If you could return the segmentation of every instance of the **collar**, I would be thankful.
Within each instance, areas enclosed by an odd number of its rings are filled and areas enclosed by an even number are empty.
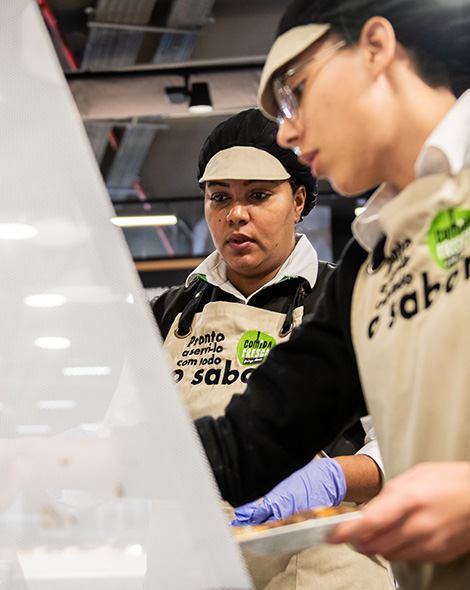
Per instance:
[[[226,265],[218,251],[214,252],[205,259],[195,270],[191,272],[186,280],[185,285],[188,286],[195,276],[202,276],[210,284],[220,288],[228,293],[232,294],[244,303],[248,303],[251,298],[264,288],[288,278],[299,276],[307,280],[312,288],[316,283],[318,271],[318,259],[316,251],[304,234],[296,234],[296,244],[293,251],[283,264],[274,278],[248,297],[241,294],[230,282],[227,277]]]
[[[416,179],[435,173],[457,174],[460,170],[470,167],[470,97],[470,90],[467,90],[457,101],[436,127],[423,145],[415,165],[415,175]],[[383,232],[380,226],[379,215],[380,209],[399,193],[390,183],[383,183],[373,194],[369,199],[364,212],[352,221],[352,231],[355,238],[365,250],[372,251]]]

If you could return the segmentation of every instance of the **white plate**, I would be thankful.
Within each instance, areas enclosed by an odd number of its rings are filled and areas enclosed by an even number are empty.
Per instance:
[[[342,522],[349,520],[360,518],[360,511],[356,511],[333,516],[319,518],[297,523],[290,524],[262,531],[253,531],[247,530],[247,532],[238,534],[235,538],[243,549],[250,553],[258,555],[264,555],[288,552],[296,552],[318,544],[325,543],[327,534],[333,527]]]

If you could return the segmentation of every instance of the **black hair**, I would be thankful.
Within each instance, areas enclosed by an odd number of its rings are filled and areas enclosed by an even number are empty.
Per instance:
[[[279,160],[290,176],[290,185],[294,193],[300,186],[304,186],[306,191],[306,199],[301,215],[301,219],[309,213],[316,203],[317,191],[317,181],[312,175],[309,167],[302,164],[292,150],[284,148],[278,145],[276,140],[278,125],[273,121],[267,118],[257,109],[252,108],[239,113],[217,125],[206,140],[199,154],[197,177],[198,181],[203,175],[206,167],[211,158],[219,152],[237,146],[248,146],[263,150]]]
[[[279,25],[278,36],[294,27],[312,23],[329,23],[332,27],[332,32],[337,33],[351,44],[357,43],[364,23],[373,16],[382,16],[390,21],[395,31],[396,38],[409,52],[418,74],[430,86],[448,85],[457,97],[470,86],[470,0],[295,0],[289,6]]]

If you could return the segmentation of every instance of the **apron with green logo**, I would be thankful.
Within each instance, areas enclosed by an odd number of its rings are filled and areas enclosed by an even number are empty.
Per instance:
[[[470,365],[468,357],[470,346],[470,171],[466,170],[453,177],[442,175],[427,176],[413,183],[380,210],[380,223],[386,236],[382,263],[373,265],[370,256],[358,274],[352,301],[352,334],[367,403],[373,418],[387,477],[392,478],[420,462],[433,461],[470,461],[470,455]],[[470,557],[466,556],[453,563],[442,565],[398,563],[394,566],[400,586],[406,590],[468,590],[470,586]]]
[[[237,303],[220,301],[208,303],[201,312],[195,314],[189,333],[182,337],[178,330],[179,314],[175,319],[165,341],[165,348],[169,354],[172,370],[193,419],[206,415],[218,416],[224,413],[225,408],[234,393],[243,393],[250,375],[275,345],[287,339],[291,333],[283,334],[284,314]],[[346,545],[334,546],[323,545],[299,553],[262,557],[245,554],[245,560],[257,590],[390,590],[394,588],[387,566],[377,560],[372,560],[354,551]],[[300,307],[293,311],[293,326],[300,324],[304,308]],[[229,520],[233,520],[233,509],[226,504]]]
[[[201,312],[195,314],[189,334],[181,337],[178,331],[179,314],[175,319],[165,341],[165,347],[170,356],[170,362],[177,384],[184,397],[193,420],[205,415],[219,416],[224,413],[225,408],[234,393],[243,393],[250,375],[258,365],[262,362],[273,346],[287,339],[289,334],[281,334],[285,315],[243,304],[219,301],[208,303]],[[294,311],[294,325],[301,323],[302,307]]]

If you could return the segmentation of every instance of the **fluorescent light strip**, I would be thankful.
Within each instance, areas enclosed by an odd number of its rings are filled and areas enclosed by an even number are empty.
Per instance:
[[[40,337],[35,340],[35,345],[40,348],[44,349],[57,350],[65,349],[70,347],[71,343],[69,339],[60,337]]]
[[[76,407],[76,400],[71,399],[67,400],[38,400],[36,403],[36,407],[39,409],[72,409]]]
[[[65,296],[60,294],[48,294],[38,294],[32,295],[25,297],[24,302],[27,306],[38,308],[48,308],[60,306],[66,303],[67,300]]]
[[[67,376],[86,376],[109,375],[111,372],[111,367],[107,366],[79,366],[75,367],[67,367],[62,370],[63,374]]]
[[[0,223],[0,239],[5,240],[23,240],[32,238],[37,235],[38,231],[35,227],[26,224],[12,223]]]
[[[170,225],[175,225],[178,221],[176,215],[152,215],[154,216],[115,217],[111,218],[111,222],[115,225],[121,227],[157,226]]]
[[[26,424],[24,425],[18,425],[15,431],[19,434],[43,434],[41,435],[48,434],[51,430],[51,426],[46,424],[34,425]]]

